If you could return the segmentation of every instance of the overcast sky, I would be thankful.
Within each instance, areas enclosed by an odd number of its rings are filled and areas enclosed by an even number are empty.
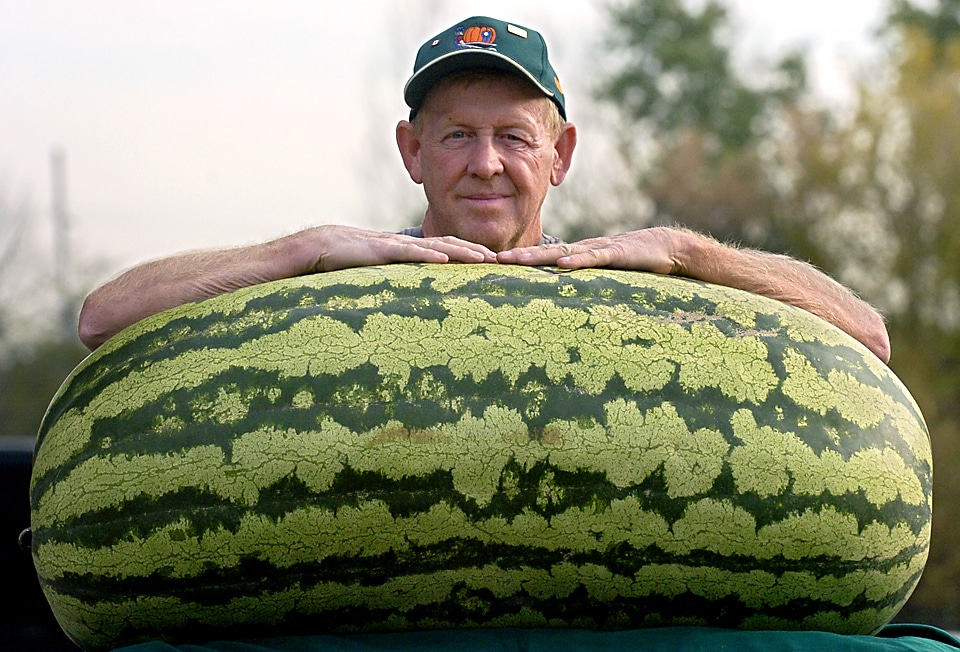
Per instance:
[[[458,20],[476,14],[493,15],[543,31],[566,91],[570,118],[578,122],[578,98],[585,98],[597,73],[589,66],[605,25],[600,2],[584,0],[542,2],[438,0],[357,0],[350,2],[271,0],[0,0],[0,193],[29,199],[37,221],[34,236],[45,242],[50,218],[50,152],[61,147],[66,155],[71,244],[77,257],[108,258],[113,272],[141,260],[189,248],[240,244],[261,240],[312,224],[334,222],[381,228],[401,226],[389,208],[375,201],[409,184],[393,142],[393,126],[406,112],[400,93],[419,43]],[[870,40],[883,15],[886,0],[730,0],[743,58],[772,58],[789,45],[807,45],[814,56],[814,85],[821,94],[843,102],[850,75],[875,52]],[[592,136],[585,120],[581,122],[581,148]]]

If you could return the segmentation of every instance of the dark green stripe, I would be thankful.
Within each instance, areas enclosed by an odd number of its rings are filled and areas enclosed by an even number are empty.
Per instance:
[[[700,550],[683,556],[666,554],[654,546],[638,549],[623,543],[600,553],[583,553],[534,547],[482,543],[472,539],[457,538],[432,545],[368,556],[333,556],[314,563],[299,563],[283,569],[250,555],[229,568],[211,568],[193,577],[171,577],[162,566],[151,576],[118,579],[91,572],[81,574],[71,573],[59,578],[42,580],[59,593],[73,595],[87,602],[98,602],[110,596],[176,596],[188,601],[201,601],[207,604],[224,604],[249,590],[254,595],[265,588],[274,593],[297,585],[303,588],[326,582],[348,585],[377,586],[392,579],[448,571],[479,569],[491,564],[505,570],[522,571],[533,569],[548,571],[560,564],[596,565],[622,577],[632,577],[646,567],[669,565],[725,571],[738,575],[757,570],[780,578],[786,573],[804,574],[813,579],[836,578],[838,586],[853,581],[850,576],[860,571],[887,574],[925,551],[909,547],[891,560],[850,562],[822,556],[796,560],[779,557],[760,560],[745,556],[724,556]],[[903,594],[901,589],[877,602],[885,605]],[[674,589],[664,586],[663,593],[668,594]]]

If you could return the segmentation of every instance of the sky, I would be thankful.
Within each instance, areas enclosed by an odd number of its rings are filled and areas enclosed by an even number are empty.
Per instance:
[[[542,31],[566,91],[569,116],[575,123],[598,73],[591,66],[605,31],[603,4],[597,0],[554,0],[550,2],[438,0],[356,0],[348,3],[325,0],[84,0],[0,0],[0,199],[27,203],[32,219],[31,237],[49,254],[51,247],[51,153],[57,149],[65,156],[71,261],[103,260],[101,281],[136,262],[184,250],[258,242],[314,224],[339,223],[381,229],[405,227],[421,202],[419,189],[408,180],[394,143],[394,126],[407,113],[400,94],[416,49],[424,40],[468,15],[493,15]],[[876,51],[871,36],[883,17],[886,0],[729,0],[743,62],[771,59],[791,45],[811,50],[814,90],[833,103],[849,102],[851,77]],[[590,141],[601,141],[602,124],[581,115],[579,155],[590,161]]]

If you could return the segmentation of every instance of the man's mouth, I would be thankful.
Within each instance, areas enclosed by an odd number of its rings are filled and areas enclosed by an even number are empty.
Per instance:
[[[506,199],[510,196],[509,195],[498,193],[473,193],[462,195],[463,199],[476,202],[493,202]]]

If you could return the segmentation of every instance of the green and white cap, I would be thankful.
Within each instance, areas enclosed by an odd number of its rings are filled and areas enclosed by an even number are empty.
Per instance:
[[[566,119],[564,97],[558,77],[548,58],[547,47],[543,37],[534,30],[488,17],[477,16],[461,21],[424,43],[417,53],[413,74],[404,87],[404,98],[411,110],[411,116],[416,114],[430,88],[446,75],[459,70],[476,67],[494,68],[518,73],[529,80],[558,106],[562,117]]]

